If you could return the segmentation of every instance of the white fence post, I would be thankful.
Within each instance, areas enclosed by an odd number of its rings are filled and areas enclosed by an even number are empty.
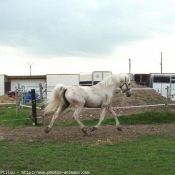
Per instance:
[[[169,100],[169,87],[168,85],[166,89],[167,91],[167,98],[166,107],[168,110]]]
[[[20,100],[19,95],[20,97],[20,91],[19,93],[20,89],[20,85],[18,82],[18,87],[15,88],[15,92],[16,104],[16,116],[18,116],[18,112],[20,108]]]
[[[40,95],[40,100],[43,101],[43,95],[42,88],[43,90],[42,83],[39,83],[39,87]]]

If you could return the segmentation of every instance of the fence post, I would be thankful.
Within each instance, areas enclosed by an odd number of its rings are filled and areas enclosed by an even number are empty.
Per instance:
[[[45,124],[45,117],[44,110],[45,106],[43,105],[41,106],[42,116],[42,124]]]
[[[24,105],[25,103],[25,86],[22,85],[21,88],[21,104]],[[22,109],[24,108],[22,107],[21,107]]]
[[[39,83],[40,94],[40,98],[42,102],[43,100],[43,94],[42,89],[42,85],[43,84]]]
[[[16,105],[16,116],[18,117],[19,112],[20,108],[20,100],[21,102],[20,95],[20,85],[18,82],[18,87],[15,87],[15,91]]]
[[[167,91],[167,98],[166,107],[168,110],[169,98],[169,87],[168,85],[166,89]]]
[[[35,93],[35,89],[31,89],[31,93],[32,107],[32,114],[34,119],[35,125],[36,127],[37,123],[37,119],[36,108],[36,100]]]
[[[19,108],[19,104],[18,91],[17,87],[15,87],[15,92],[16,106],[16,115],[18,118],[18,115],[19,111],[18,113]]]

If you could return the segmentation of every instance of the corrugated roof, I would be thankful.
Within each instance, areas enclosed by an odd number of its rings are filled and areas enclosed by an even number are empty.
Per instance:
[[[46,79],[46,75],[33,75],[29,76],[31,75],[27,76],[26,75],[18,76],[10,76],[6,75],[6,78],[13,79]]]
[[[49,75],[80,75],[78,74],[46,74]]]

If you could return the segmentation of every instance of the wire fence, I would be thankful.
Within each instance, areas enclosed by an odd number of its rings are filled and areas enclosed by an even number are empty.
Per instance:
[[[168,86],[166,89],[167,93],[167,97],[165,101],[165,103],[161,104],[151,104],[145,105],[127,106],[114,106],[113,109],[125,109],[142,108],[159,107],[164,107],[168,108],[168,106],[175,106],[175,104],[169,103],[170,99],[170,89]],[[32,106],[31,106],[24,104],[23,95],[24,91],[23,89],[25,88],[21,88],[18,84],[18,88],[16,88],[16,116],[18,116],[18,111],[24,107],[24,108],[28,108],[32,109]],[[46,93],[47,95],[47,91],[50,92],[52,91],[53,87],[47,87],[47,88],[43,90],[43,87],[39,86],[40,87],[36,90],[41,93]],[[132,88],[131,90],[133,91],[138,90],[158,90],[155,88]],[[44,113],[44,109],[43,112],[42,116],[37,116],[34,118],[42,118],[43,116],[43,124],[44,122],[44,117],[45,119]],[[85,106],[84,110],[96,110],[101,108],[86,108]],[[26,120],[31,118],[26,118],[24,119],[13,119],[16,120]],[[44,108],[40,107],[36,107],[36,109],[42,110]],[[65,110],[74,110],[74,108],[68,108]],[[43,94],[40,94],[40,96],[43,96]],[[29,88],[33,88],[32,86]],[[44,97],[47,98],[47,96]]]

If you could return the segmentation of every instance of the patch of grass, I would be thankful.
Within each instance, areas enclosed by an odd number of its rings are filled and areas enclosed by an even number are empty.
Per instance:
[[[126,116],[124,115],[119,117],[119,121],[120,121],[122,125],[129,125],[146,124],[158,124],[171,123],[175,123],[175,112],[169,111],[157,112],[159,111],[147,111],[147,112],[135,114],[130,115]]]
[[[26,108],[23,108],[25,109],[19,111],[18,116],[16,116],[16,106],[14,105],[3,105],[5,106],[1,106],[0,111],[0,126],[7,126],[11,127],[22,126],[31,126],[33,122],[29,117],[29,113],[30,109]]]
[[[147,124],[156,124],[171,123],[175,123],[175,112],[169,111],[164,111],[160,112],[156,111],[148,111],[146,112],[129,115],[123,115],[118,117],[119,120],[122,125],[128,125]],[[30,109],[26,108],[23,109],[19,111],[19,114],[17,118],[16,114],[16,110],[15,105],[7,105],[0,108],[0,126],[7,126],[11,127],[24,126],[32,126],[33,121],[29,118],[29,113]],[[54,126],[78,126],[77,122],[75,121],[71,121],[73,122],[55,122]],[[94,119],[82,120],[83,123],[87,126],[93,126],[97,124],[99,120],[99,117],[98,119]],[[115,125],[115,121],[113,117],[106,119],[102,122],[102,125]]]
[[[164,99],[160,96],[161,97],[158,96],[155,98],[148,95],[146,96],[144,92],[142,94],[141,92],[139,93],[135,92],[131,95],[135,96],[135,97],[140,99],[144,102],[154,104],[162,104],[166,103],[166,99]]]
[[[62,142],[50,141],[46,142],[42,141],[28,143],[20,142],[10,142],[0,141],[1,153],[0,160],[1,170],[9,170],[18,171],[25,170],[31,171],[35,170],[42,171],[72,171],[81,172],[85,171],[95,175],[107,175],[111,174],[126,175],[132,175],[149,174],[153,175],[162,174],[160,175],[174,174],[175,170],[175,136],[143,136],[135,140],[131,140],[118,143],[107,144],[97,145],[85,145],[81,142],[69,143],[71,142]]]
[[[175,112],[166,111],[164,112],[153,111],[149,111],[147,112],[141,113],[129,115],[123,115],[118,117],[119,120],[122,125],[129,125],[146,124],[158,124],[171,123],[175,123]],[[93,126],[97,124],[99,120],[100,119],[91,119],[87,120],[82,120],[83,123],[87,126]],[[77,122],[75,121],[71,122],[61,122],[55,123],[55,126],[78,126]],[[106,118],[102,123],[103,126],[108,125],[115,125],[115,119],[113,118]]]

